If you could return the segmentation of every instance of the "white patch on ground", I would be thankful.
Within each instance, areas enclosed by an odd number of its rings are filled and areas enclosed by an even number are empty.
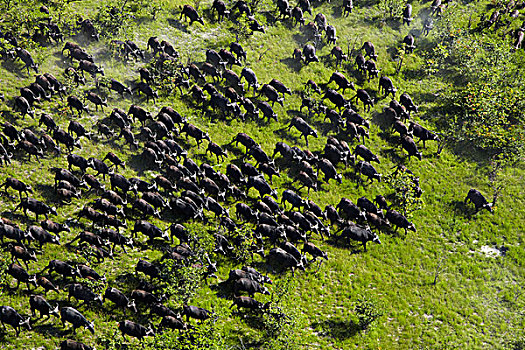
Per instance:
[[[481,254],[482,252],[485,256],[495,258],[503,255],[500,249],[493,247],[487,246],[483,246],[480,248]]]

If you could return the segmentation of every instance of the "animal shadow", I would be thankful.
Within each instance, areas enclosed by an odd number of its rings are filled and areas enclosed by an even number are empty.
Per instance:
[[[177,19],[168,18],[167,20],[170,26],[171,26],[185,33],[189,33],[188,29],[188,25],[182,24],[184,23]]]
[[[321,329],[320,335],[327,337],[333,338],[339,340],[343,340],[348,339],[356,335],[360,330],[359,326],[356,322],[352,320],[334,319],[331,319],[320,322],[315,322],[311,324],[311,327],[315,329]]]
[[[449,204],[455,215],[461,216],[467,219],[471,219],[472,218],[474,214],[476,214],[475,210],[467,205],[464,201],[454,200],[449,203]]]
[[[279,60],[282,61],[280,62],[286,65],[295,72],[299,72],[302,68],[302,64],[293,58],[292,57],[289,57]]]

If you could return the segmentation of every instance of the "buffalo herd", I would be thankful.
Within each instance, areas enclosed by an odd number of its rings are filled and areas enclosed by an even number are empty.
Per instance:
[[[11,216],[22,212],[28,225],[24,230],[16,219],[1,218],[0,238],[13,258],[6,274],[29,291],[30,318],[8,306],[0,306],[0,322],[12,326],[18,336],[22,327],[31,330],[38,310],[40,318],[57,317],[65,328],[70,323],[73,332],[82,327],[95,334],[94,322],[83,315],[81,308],[103,308],[118,316],[121,335],[142,339],[167,329],[188,330],[192,319],[202,322],[217,317],[212,311],[186,303],[176,310],[166,306],[169,296],[160,293],[157,285],[166,282],[165,261],[172,261],[179,267],[199,265],[204,281],[217,275],[217,263],[208,256],[239,262],[238,247],[245,247],[254,265],[273,273],[304,271],[314,262],[330,259],[322,247],[325,243],[346,245],[357,241],[366,252],[368,242],[381,243],[379,234],[417,229],[388,194],[352,199],[340,195],[338,201],[322,207],[309,198],[311,191],[324,191],[333,179],[337,186],[353,178],[362,187],[386,177],[375,168],[383,160],[372,145],[364,145],[372,132],[367,114],[381,98],[393,97],[380,114],[388,123],[388,129],[407,156],[423,160],[426,141],[441,141],[439,135],[413,120],[419,110],[409,93],[398,94],[394,78],[381,74],[376,62],[379,54],[372,42],[366,40],[359,50],[345,53],[337,44],[336,29],[323,13],[317,13],[313,22],[305,24],[304,16],[313,12],[309,0],[301,0],[294,8],[285,0],[277,0],[277,20],[296,22],[311,36],[311,41],[292,54],[301,64],[318,64],[316,48],[320,42],[331,45],[336,67],[355,58],[354,73],[367,80],[378,79],[377,91],[358,88],[347,73],[335,70],[326,83],[309,80],[301,91],[294,91],[275,78],[264,84],[246,62],[250,59],[238,40],[219,50],[207,49],[205,61],[182,64],[178,53],[170,43],[151,36],[144,50],[132,41],[112,40],[110,46],[120,59],[145,62],[133,87],[105,75],[105,69],[87,49],[70,40],[59,50],[68,64],[62,81],[50,73],[41,73],[30,52],[20,46],[15,35],[6,31],[0,35],[17,49],[2,54],[5,59],[20,59],[26,70],[36,72],[35,82],[20,88],[20,96],[13,96],[13,120],[2,122],[0,160],[8,166],[15,159],[26,164],[35,158],[38,169],[43,158],[68,164],[40,170],[51,173],[55,183],[49,185],[56,197],[54,205],[36,198],[43,183],[29,183],[24,176],[4,178],[0,188],[19,194]],[[155,104],[165,95],[168,75],[171,86],[194,111],[227,124],[231,119],[256,120],[261,123],[284,123],[283,133],[300,135],[292,145],[280,140],[270,152],[248,134],[239,131],[228,144],[220,145],[191,117],[183,115],[168,105],[155,112],[150,100]],[[262,314],[272,308],[271,302],[256,301],[255,294],[271,294],[271,278],[245,263],[243,268],[232,269],[223,285],[236,308]],[[158,260],[138,259],[133,274],[139,282],[129,290],[119,291],[114,271],[107,277],[92,269],[107,259],[119,259],[120,254],[158,248],[165,254]],[[252,32],[266,32],[253,15],[253,9],[242,0],[229,7],[221,0],[214,0],[210,13],[220,21],[245,14]],[[42,271],[29,273],[48,244],[75,251],[90,263],[57,260],[41,261]],[[96,143],[111,139],[119,147],[101,156],[82,157],[83,145]],[[190,228],[195,221],[213,227],[214,248],[206,253],[198,249],[203,234]],[[67,126],[41,108],[50,101],[62,101],[72,117]],[[83,40],[101,41],[96,22],[84,18],[77,22]],[[302,105],[289,119],[275,109],[275,105],[288,108],[287,95],[302,95]],[[191,5],[182,6],[179,19],[204,25],[204,17]],[[494,208],[479,191],[471,188],[465,201],[471,201],[477,210]],[[321,151],[310,151],[309,139],[322,137],[320,127],[334,131]],[[157,327],[128,320],[148,310],[160,320]],[[35,128],[18,128],[14,117],[40,118]],[[154,174],[150,179],[123,175],[138,165]],[[63,40],[59,27],[49,21],[47,33],[57,44]],[[73,340],[63,340],[60,349],[92,349]],[[402,22],[410,27],[414,15],[410,3],[403,9]],[[106,114],[89,125],[74,120],[91,113]],[[432,16],[439,16],[449,1],[434,1],[431,7]],[[416,47],[411,34],[403,40],[404,50],[411,53]],[[110,104],[116,100],[133,99],[126,111]],[[273,186],[275,176],[281,184],[286,170],[289,187],[284,189]],[[344,0],[343,15],[350,16],[355,3]],[[74,215],[66,219],[60,215],[64,207],[76,209]],[[331,121],[326,128],[313,120],[315,116]],[[418,177],[413,176],[417,197],[422,195]],[[55,303],[45,298],[68,295]],[[392,177],[400,170],[413,174],[401,163]],[[432,22],[425,22],[425,32],[432,29]],[[265,264],[254,262],[254,254],[259,256]],[[355,91],[353,98],[345,96],[347,90]],[[243,67],[239,76],[232,66]],[[305,147],[297,146],[303,137]]]

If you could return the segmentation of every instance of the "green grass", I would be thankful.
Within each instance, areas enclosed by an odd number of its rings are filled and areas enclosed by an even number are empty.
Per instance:
[[[362,114],[372,121],[367,146],[382,158],[377,170],[386,176],[400,160],[420,178],[423,191],[423,207],[412,215],[418,233],[380,234],[382,245],[369,244],[367,253],[359,247],[342,247],[313,236],[313,242],[328,252],[329,258],[316,273],[313,266],[304,273],[298,271],[282,304],[283,310],[293,315],[294,327],[284,329],[291,342],[290,349],[456,349],[497,349],[521,335],[524,323],[522,312],[524,301],[522,294],[524,253],[525,203],[523,195],[524,162],[500,171],[496,180],[504,186],[494,214],[483,211],[475,215],[461,204],[469,189],[474,186],[490,197],[489,161],[470,149],[459,151],[451,144],[436,158],[437,144],[429,141],[422,161],[409,159],[387,138],[377,123],[377,115],[390,100],[382,98],[371,112]],[[417,17],[410,28],[380,21],[381,14],[376,4],[357,2],[353,14],[341,18],[337,2],[313,6],[313,14],[323,12],[338,31],[338,45],[359,48],[367,39],[375,44],[379,56],[378,67],[394,81],[399,93],[408,92],[421,107],[414,119],[432,129],[432,114],[438,105],[435,95],[441,93],[448,84],[446,76],[428,76],[423,73],[424,50],[432,47],[436,40],[432,34],[415,42],[422,48],[404,59],[402,71],[397,76],[392,54],[409,30],[422,28],[421,18]],[[254,70],[261,85],[276,77],[296,92],[301,91],[306,81],[326,82],[335,68],[328,57],[331,46],[321,45],[317,52],[322,62],[301,67],[291,60],[292,52],[306,43],[301,28],[278,22],[271,24],[262,12],[255,17],[266,26],[266,32],[239,38],[248,53],[247,65]],[[127,109],[131,103],[138,103],[154,114],[163,106],[170,105],[208,132],[214,142],[224,146],[238,132],[247,132],[270,154],[278,141],[306,147],[297,130],[283,131],[301,104],[300,95],[287,96],[284,107],[274,106],[280,122],[261,123],[253,120],[218,122],[203,118],[201,112],[178,93],[148,104],[140,98],[122,99],[112,92],[108,96],[109,106]],[[164,1],[158,19],[138,18],[118,38],[131,39],[144,48],[149,37],[155,35],[172,43],[181,54],[183,63],[204,61],[206,48],[225,48],[235,37],[236,24],[228,21],[219,24],[205,16],[205,26],[178,22],[180,1]],[[125,318],[120,311],[112,313],[96,307],[80,309],[95,324],[95,336],[80,328],[74,337],[56,319],[36,322],[33,332],[23,331],[17,339],[11,328],[0,334],[1,347],[8,349],[55,348],[68,336],[103,349],[102,342],[115,336],[122,341],[115,323]],[[240,348],[268,340],[252,319],[229,309],[230,300],[218,297],[216,289],[203,283],[190,303],[213,310],[218,316],[215,331],[227,346]],[[11,165],[2,167],[0,180],[12,175],[34,186],[36,198],[57,205],[59,214],[54,220],[62,222],[70,218],[86,203],[96,198],[91,195],[61,206],[51,189],[53,178],[48,168],[54,166],[67,167],[65,155],[28,162],[24,156],[16,155]],[[336,204],[343,195],[355,202],[362,195],[372,198],[377,194],[389,194],[389,188],[384,182],[358,187],[352,179],[354,170],[350,167],[337,169],[344,174],[343,184],[323,184],[321,192],[310,192],[310,198],[320,205]],[[159,171],[147,169],[122,140],[82,140],[82,149],[74,152],[85,157],[102,157],[110,150],[128,161],[129,167],[120,172],[127,177],[140,175],[150,180]],[[2,63],[0,85],[6,97],[2,117],[20,128],[29,127],[40,132],[35,120],[14,118],[7,105],[21,87],[33,81],[33,72],[29,77],[19,63]],[[143,62],[124,62],[111,56],[106,44],[111,38],[105,38],[99,43],[79,42],[104,67],[107,77],[126,82],[136,81]],[[118,279],[119,275],[132,272],[139,257],[159,258],[161,253],[153,249],[141,250],[135,248],[128,255],[117,253],[115,259],[92,265],[98,272],[107,274],[109,283],[129,292],[132,287]],[[363,294],[377,300],[384,314],[365,332],[355,328],[354,304]],[[60,54],[61,44],[37,50],[41,72],[51,72],[64,82],[63,70],[70,63]],[[30,273],[39,272],[52,258],[81,263],[86,261],[65,247],[47,246],[29,268]],[[12,306],[26,316],[29,312],[28,291],[22,287],[15,291],[1,290],[0,304]],[[18,202],[11,191],[9,196],[0,196],[2,216],[13,219],[23,226],[34,224],[34,215],[24,219],[22,212],[12,212]],[[73,117],[58,97],[41,105],[64,129]],[[307,119],[320,133],[319,139],[309,138],[309,150],[323,150],[327,135],[334,134],[319,117]],[[70,2],[68,12],[94,17],[97,7],[107,2]],[[341,68],[359,87],[375,93],[378,81],[356,81],[351,61]],[[194,160],[216,164],[214,157],[204,155],[206,144],[197,149],[191,139],[187,145]],[[279,192],[291,186],[284,161],[277,159],[282,175],[273,182]],[[219,260],[219,280],[226,280],[229,269],[239,267],[235,262],[219,257],[212,257]],[[203,238],[216,228],[216,222],[209,213],[210,225],[190,224]],[[506,256],[488,257],[480,251],[483,246],[507,248]],[[108,115],[111,108],[79,119],[86,127]],[[67,291],[47,294],[53,304],[67,305]],[[241,149],[229,148],[229,159],[216,167],[224,171],[227,163],[241,156]],[[70,91],[80,97],[94,81],[88,77],[88,86]],[[70,241],[82,228],[76,228],[62,238],[63,243]],[[481,11],[486,1],[468,5],[470,11]],[[263,1],[259,10],[273,11],[275,5]],[[430,5],[413,3],[417,15]],[[210,8],[212,1],[200,2],[199,12]],[[140,348],[138,341],[128,339],[128,348]],[[289,274],[272,276],[278,281],[290,278]],[[140,315],[133,318],[147,325],[147,317]],[[167,227],[168,222],[152,220],[161,227]],[[225,348],[218,340],[215,348]],[[432,284],[439,269],[437,284]],[[314,18],[306,13],[307,22]],[[355,94],[348,90],[346,98]],[[233,68],[240,75],[241,67]]]

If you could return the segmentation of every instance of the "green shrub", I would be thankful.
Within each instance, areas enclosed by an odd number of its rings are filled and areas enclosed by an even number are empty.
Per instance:
[[[467,30],[450,25],[442,29],[441,41],[426,53],[426,72],[431,75],[448,76],[449,84],[440,101],[438,124],[450,136],[456,141],[465,141],[486,152],[492,156],[496,155],[503,159],[518,160],[523,154],[523,143],[525,136],[523,111],[524,103],[520,97],[525,92],[520,72],[525,58],[521,53],[512,51],[508,40],[495,35],[473,34]]]
[[[423,202],[418,194],[419,186],[419,178],[412,173],[403,169],[399,169],[392,174],[386,177],[386,182],[392,192],[389,196],[392,200],[392,204],[396,207],[400,208],[405,216],[409,216],[412,212],[422,208]]]
[[[450,130],[454,131],[456,138],[471,142],[477,147],[499,156],[504,159],[519,158],[523,153],[525,137],[524,122],[522,112],[525,106],[521,97],[521,92],[488,83],[469,83],[465,88],[453,93],[450,99],[449,114],[440,122]]]
[[[376,299],[369,296],[362,296],[357,299],[354,305],[354,311],[356,316],[358,320],[358,325],[361,330],[366,330],[371,326],[373,322],[383,315],[383,306]]]

